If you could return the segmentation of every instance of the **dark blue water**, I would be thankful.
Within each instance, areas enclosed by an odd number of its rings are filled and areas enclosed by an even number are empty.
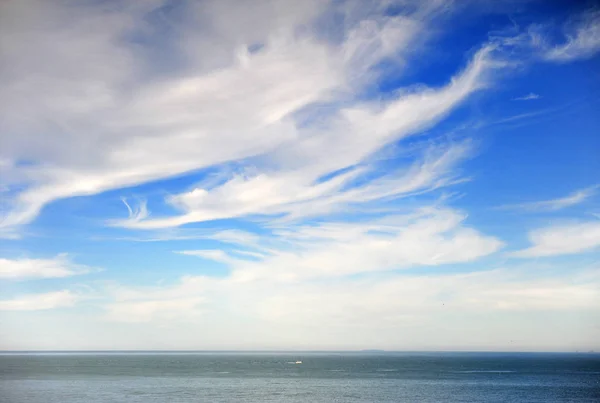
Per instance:
[[[136,353],[125,354],[80,353],[76,354],[0,354],[0,401],[29,403],[140,402],[600,402],[600,355],[588,354],[493,354],[471,353],[379,353],[375,354],[343,353],[189,353],[164,354]]]

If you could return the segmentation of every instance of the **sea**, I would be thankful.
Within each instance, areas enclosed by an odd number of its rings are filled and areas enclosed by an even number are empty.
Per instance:
[[[0,353],[0,402],[15,403],[173,402],[413,402],[600,402],[600,354],[516,353],[465,353],[311,352],[246,353],[230,352],[87,352],[65,353]]]

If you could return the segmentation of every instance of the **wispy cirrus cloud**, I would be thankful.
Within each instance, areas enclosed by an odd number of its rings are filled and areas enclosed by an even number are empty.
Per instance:
[[[551,45],[547,43],[545,39],[538,38],[542,45],[543,51],[543,58],[548,61],[562,63],[580,59],[586,59],[591,57],[600,51],[600,11],[592,9],[567,22],[564,27],[564,35],[566,40],[562,44]]]
[[[396,17],[385,15],[385,2],[372,4],[364,9],[358,4],[330,4],[326,2],[287,2],[285,7],[268,2],[257,2],[251,12],[239,12],[246,7],[224,7],[217,2],[181,3],[185,12],[169,14],[169,8],[158,2],[107,9],[93,3],[73,7],[53,2],[28,1],[2,3],[2,58],[10,67],[0,77],[4,90],[1,99],[3,121],[11,135],[3,139],[2,155],[12,169],[3,170],[2,180],[16,185],[7,196],[9,207],[0,224],[5,229],[31,222],[46,204],[61,198],[95,194],[108,190],[130,186],[268,153],[282,145],[302,140],[304,149],[310,148],[310,132],[304,134],[292,115],[314,103],[347,102],[365,83],[358,79],[370,77],[372,66],[392,55],[400,67],[404,48],[419,34],[423,35],[428,20],[436,9],[435,2],[422,2],[409,14]],[[164,47],[188,63],[171,69],[166,77],[159,67],[169,68],[162,57],[134,42],[123,39],[137,35],[144,38],[160,27],[148,26],[151,12],[163,15],[162,23],[177,23],[179,35],[165,36]],[[346,14],[340,36],[329,37],[317,29],[299,29],[313,26],[325,11]],[[54,141],[50,143],[38,137],[39,128],[48,126]]]
[[[530,92],[529,94],[522,96],[514,98],[513,99],[513,100],[518,101],[522,101],[533,100],[541,98],[541,96],[540,95],[536,93]]]
[[[60,254],[52,258],[33,258],[20,258],[14,259],[0,258],[0,279],[24,280],[38,278],[60,278],[84,274],[94,270],[87,266],[73,263],[67,254]]]
[[[212,189],[197,188],[187,193],[171,196],[168,203],[184,211],[183,215],[167,218],[156,218],[148,220],[132,219],[113,222],[113,224],[131,228],[157,228],[183,225],[187,223],[242,216],[252,214],[285,214],[300,216],[307,215],[301,210],[323,213],[331,211],[332,206],[341,207],[348,204],[377,200],[443,186],[449,183],[450,165],[464,155],[467,148],[463,145],[453,146],[443,153],[431,151],[425,154],[425,160],[398,179],[390,180],[396,173],[377,178],[360,186],[351,186],[352,181],[369,169],[358,165],[385,145],[416,133],[444,117],[471,94],[485,86],[487,77],[498,65],[492,56],[494,48],[490,45],[484,47],[475,55],[470,64],[444,87],[437,89],[424,89],[400,97],[385,104],[377,103],[359,104],[351,108],[342,108],[322,130],[308,129],[308,138],[300,137],[276,147],[272,155],[265,156],[275,167],[274,172],[269,171],[237,176]],[[322,177],[346,169],[350,170],[321,182]],[[333,157],[330,149],[337,149]]]
[[[13,228],[31,222],[48,202],[69,197],[96,194],[235,162],[242,165],[242,175],[230,175],[222,186],[177,194],[166,200],[183,212],[181,216],[147,219],[148,209],[126,207],[132,217],[119,223],[127,227],[151,228],[173,226],[220,217],[259,213],[265,209],[251,203],[230,212],[206,212],[205,204],[224,196],[218,203],[229,204],[230,191],[257,186],[296,196],[274,204],[301,204],[342,190],[368,166],[367,157],[387,145],[431,127],[489,83],[495,70],[511,67],[503,61],[502,48],[509,40],[484,43],[465,69],[448,78],[448,84],[438,88],[417,87],[385,100],[365,100],[356,96],[378,79],[380,63],[393,63],[399,74],[414,45],[428,36],[429,24],[451,10],[436,1],[416,2],[399,15],[389,15],[388,2],[374,2],[367,7],[358,3],[303,2],[300,6],[291,1],[283,8],[269,2],[258,2],[250,14],[212,2],[182,3],[180,13],[172,13],[159,2],[106,9],[93,2],[71,8],[62,3],[32,1],[3,3],[2,59],[11,67],[0,75],[4,90],[0,102],[6,134],[0,156],[10,166],[0,176],[11,187],[0,227]],[[184,64],[170,67],[158,53],[126,38],[146,37],[162,27],[150,24],[148,14],[163,14],[161,21],[178,25],[177,35],[164,37],[164,48]],[[331,12],[346,16],[334,34],[319,27],[320,19]],[[341,169],[351,170],[324,182],[322,178]]]
[[[503,242],[491,236],[487,236],[461,224],[466,217],[452,210],[428,209],[424,208],[408,216],[386,216],[372,220],[352,223],[332,222],[316,225],[287,226],[280,230],[275,229],[272,236],[266,237],[267,244],[247,245],[236,244],[236,248],[227,252],[223,250],[191,250],[177,252],[225,263],[230,267],[232,278],[237,281],[254,281],[258,279],[276,279],[293,282],[313,278],[334,278],[363,273],[369,273],[423,266],[432,266],[473,261],[496,252],[503,246]]]
[[[599,185],[595,185],[578,190],[567,196],[555,199],[531,202],[526,203],[512,204],[497,207],[497,209],[506,210],[539,211],[556,211],[573,206],[577,205],[584,202],[596,194],[599,187]]]
[[[359,178],[365,171],[359,167],[343,173],[323,182],[315,182],[317,176],[321,176],[321,171],[316,175],[300,171],[283,172],[248,176],[240,175],[213,189],[197,188],[188,192],[172,196],[168,199],[170,204],[187,213],[180,216],[142,220],[132,219],[113,222],[113,225],[137,229],[147,229],[166,228],[194,222],[241,217],[251,215],[283,215],[295,219],[323,215],[336,211],[342,211],[350,206],[358,208],[362,205],[387,199],[406,197],[417,193],[429,191],[453,184],[463,179],[456,176],[455,169],[456,165],[469,155],[470,148],[468,143],[450,145],[447,149],[438,147],[429,149],[423,159],[406,168],[399,168],[392,172],[362,181],[361,185],[353,185],[353,181]],[[313,165],[306,165],[303,170],[313,170]]]

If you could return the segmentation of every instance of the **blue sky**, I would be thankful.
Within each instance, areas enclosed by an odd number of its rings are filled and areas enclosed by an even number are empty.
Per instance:
[[[600,11],[593,2],[294,1],[256,1],[251,8],[239,1],[156,2],[97,2],[11,1],[0,4],[0,81],[4,89],[0,97],[0,348],[8,350],[57,349],[264,349],[535,350],[566,351],[600,349],[600,157]]]

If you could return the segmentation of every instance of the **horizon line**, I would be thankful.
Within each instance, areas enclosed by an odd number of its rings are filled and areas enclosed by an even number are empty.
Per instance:
[[[251,350],[178,350],[174,349],[162,350],[157,349],[153,350],[143,349],[108,349],[86,350],[0,350],[0,354],[37,354],[41,353],[52,354],[71,353],[69,354],[86,353],[165,353],[211,353],[215,354],[224,353],[237,353],[241,354],[248,353],[348,353],[376,354],[397,353],[426,353],[430,354],[457,353],[472,354],[474,353],[483,354],[487,353],[492,354],[600,354],[600,352],[593,349],[583,350],[546,350],[542,351],[538,350],[440,350],[396,350],[374,349],[348,350],[279,350],[273,349]]]

